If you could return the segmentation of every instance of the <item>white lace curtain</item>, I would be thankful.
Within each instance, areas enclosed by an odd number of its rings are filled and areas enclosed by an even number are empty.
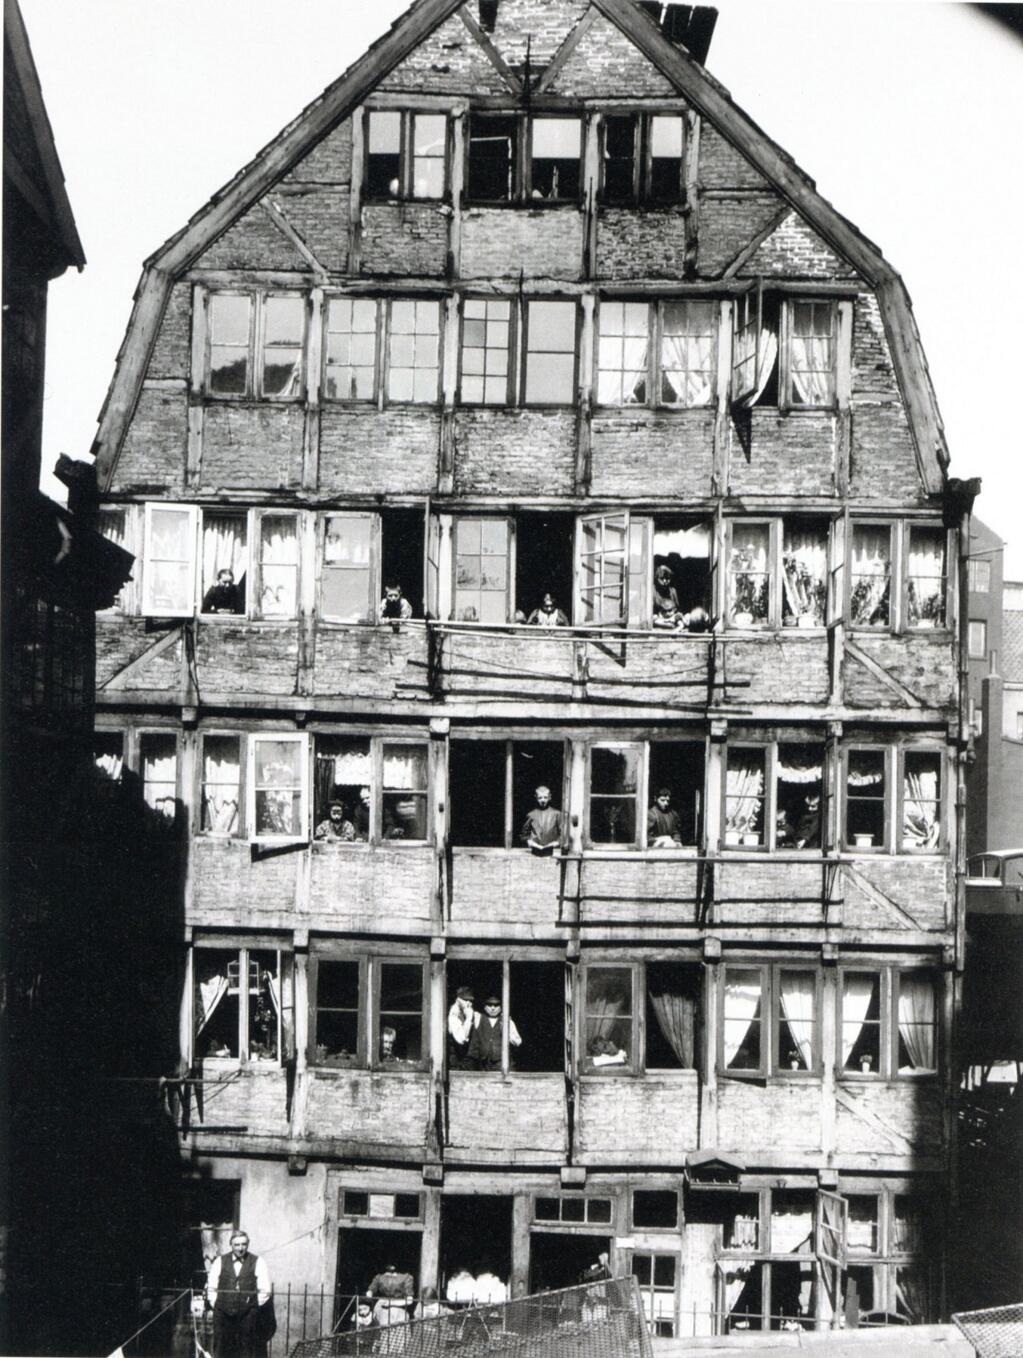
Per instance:
[[[819,783],[822,778],[822,753],[818,750],[780,745],[778,749],[777,767],[779,780],[788,783],[802,784]]]
[[[761,995],[759,975],[743,976],[726,976],[724,991],[724,1015],[723,1030],[725,1067],[730,1067],[750,1031],[760,1009]]]
[[[740,832],[755,824],[760,814],[763,802],[764,774],[759,751],[734,750],[729,752],[726,780],[726,829]]]
[[[903,827],[904,839],[908,846],[918,849],[936,847],[939,836],[938,810],[939,802],[939,777],[937,768],[913,770],[907,768],[904,781],[903,814]]]
[[[238,754],[207,748],[204,752],[203,771],[204,827],[216,833],[229,834],[236,830],[239,810],[240,765]]]
[[[794,972],[782,972],[780,983],[780,1002],[782,1015],[789,1029],[790,1034],[798,1049],[805,1069],[812,1067],[816,991],[814,977],[808,973]]]
[[[795,395],[801,404],[814,405],[826,405],[831,399],[832,364],[830,336],[793,334],[791,345],[791,372]]]
[[[876,979],[870,976],[846,975],[844,983],[842,1001],[842,1066],[847,1066],[852,1052],[861,1034],[873,998]]]
[[[936,1012],[934,987],[930,978],[925,976],[902,975],[899,979],[898,1012],[899,1035],[911,1062],[909,1066],[901,1065],[899,1069],[933,1070],[935,1066],[935,1022]]]
[[[908,559],[908,580],[907,599],[910,625],[930,624],[937,626],[944,623],[945,565],[945,542],[943,530],[917,530],[911,532]]]
[[[869,624],[881,608],[890,579],[890,529],[883,526],[864,526],[854,529],[852,547],[852,622]],[[883,620],[887,621],[886,610]]]
[[[198,1036],[209,1022],[221,1001],[228,992],[229,984],[228,976],[224,974],[216,974],[204,980],[199,980],[198,987],[200,1006],[200,1012],[197,1017],[196,1036]]]
[[[246,550],[245,521],[241,518],[205,516],[203,528],[203,555],[202,578],[204,592],[214,585],[221,570],[231,569],[236,585],[242,584],[246,569]]]
[[[807,618],[818,624],[823,624],[825,615],[827,544],[825,534],[816,530],[786,529],[783,546],[783,584],[785,601],[788,611],[797,618]]]
[[[383,767],[384,788],[388,790],[413,791],[422,791],[426,785],[426,752],[420,749],[394,750],[385,749]]]
[[[660,394],[686,407],[705,405],[711,400],[714,359],[714,328],[713,303],[683,302],[666,305],[663,311],[663,330],[661,356],[662,384],[667,383],[667,390]]]
[[[264,616],[289,615],[295,613],[297,600],[297,580],[298,546],[295,520],[291,518],[263,519],[261,542],[261,610]]]

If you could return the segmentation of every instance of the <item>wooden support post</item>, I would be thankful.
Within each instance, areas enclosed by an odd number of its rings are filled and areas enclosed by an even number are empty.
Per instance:
[[[687,279],[695,274],[699,247],[700,196],[699,185],[699,158],[701,121],[699,115],[691,109],[685,115],[685,205],[686,211],[685,224],[684,273]]]
[[[443,935],[446,925],[449,884],[447,879],[448,863],[448,843],[450,819],[448,805],[448,740],[450,721],[446,718],[433,718],[430,722],[429,771],[434,811],[433,833],[435,850],[434,861],[434,884],[432,908],[432,927],[437,934]]]
[[[835,441],[834,483],[837,495],[844,497],[848,495],[851,475],[851,448],[852,426],[851,401],[851,363],[853,332],[853,304],[851,300],[840,300],[837,304],[836,367],[836,394],[838,410]]]
[[[459,362],[459,297],[453,293],[446,299],[444,329],[444,378],[443,401],[439,435],[437,487],[440,494],[452,494],[454,486],[455,432],[457,381]]]
[[[530,1242],[531,1194],[520,1192],[514,1195],[512,1206],[512,1237],[511,1282],[510,1294],[513,1300],[519,1295],[524,1295],[529,1286],[530,1268]]]
[[[197,487],[201,482],[204,423],[204,392],[207,346],[209,289],[201,284],[196,284],[192,290],[191,353],[188,389],[188,433],[185,484],[190,488]]]
[[[582,316],[580,339],[580,365],[579,396],[576,425],[575,492],[581,495],[589,495],[592,472],[592,382],[594,343],[594,296],[588,293],[581,296]]]
[[[727,490],[729,474],[730,428],[729,396],[732,358],[732,332],[733,302],[726,298],[719,303],[719,313],[716,380],[716,409],[713,436],[711,494],[715,496],[723,496]]]
[[[449,222],[447,268],[448,278],[455,279],[460,276],[461,266],[462,206],[467,131],[465,107],[453,111],[450,127],[450,160],[451,214]]]
[[[583,156],[583,193],[584,209],[582,277],[588,279],[596,277],[598,268],[598,201],[600,170],[599,145],[601,114],[591,113],[586,121]]]
[[[707,937],[704,941],[704,975],[706,1023],[704,1028],[702,1061],[704,1074],[700,1095],[699,1148],[715,1147],[718,1143],[717,1038],[721,1020],[719,1015],[721,946],[719,938]]]
[[[308,326],[306,371],[307,377],[303,435],[302,489],[315,491],[318,484],[318,472],[320,425],[320,392],[323,315],[323,289],[315,286],[311,291],[307,308],[307,322]]]
[[[295,946],[293,978],[294,994],[295,1060],[295,1079],[289,1130],[290,1137],[297,1139],[304,1136],[306,1127],[306,1111],[308,1080],[307,1062],[309,1042],[310,1001],[308,973],[308,934],[303,930],[304,947],[300,947],[297,940]]]
[[[820,1095],[821,1148],[826,1165],[833,1165],[836,1152],[836,1083],[835,1056],[837,1044],[838,974],[836,966],[837,950],[826,944],[823,953],[823,965],[821,992],[821,1047],[822,1069]]]
[[[362,259],[362,183],[364,175],[365,150],[364,145],[364,108],[358,105],[352,112],[351,118],[352,136],[352,152],[348,231],[348,274],[353,276],[361,273]]]
[[[439,1249],[440,1245],[442,1200],[441,1193],[435,1189],[424,1190],[424,1227],[422,1237],[420,1269],[420,1285],[437,1287],[439,1283]]]

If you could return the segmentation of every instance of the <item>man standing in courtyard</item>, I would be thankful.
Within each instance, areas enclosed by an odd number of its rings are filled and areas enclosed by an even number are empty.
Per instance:
[[[249,1253],[249,1236],[240,1230],[232,1234],[230,1252],[217,1258],[209,1269],[206,1294],[214,1316],[214,1358],[262,1358],[265,1348],[260,1311],[271,1299],[271,1284],[267,1267],[263,1260]]]

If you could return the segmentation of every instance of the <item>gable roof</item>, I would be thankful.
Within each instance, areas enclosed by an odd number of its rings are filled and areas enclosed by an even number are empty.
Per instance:
[[[929,494],[942,491],[948,456],[943,427],[908,293],[901,279],[874,244],[817,192],[812,180],[731,98],[727,91],[687,53],[669,41],[635,0],[591,0],[592,8],[607,18],[658,68],[673,87],[766,177],[778,194],[863,276],[876,293],[914,441],[922,483]],[[174,278],[338,124],[411,50],[460,9],[465,0],[416,0],[384,36],[297,117],[146,262],[93,447],[100,487],[109,485],[138,396]]]

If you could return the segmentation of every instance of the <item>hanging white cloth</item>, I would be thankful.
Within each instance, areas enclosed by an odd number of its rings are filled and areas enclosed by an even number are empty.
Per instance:
[[[726,830],[741,833],[757,822],[763,804],[764,772],[758,757],[760,752],[733,750],[729,752],[728,766],[726,772]]]
[[[814,977],[810,973],[782,971],[780,982],[780,1001],[782,1014],[807,1070],[811,1069],[813,1060],[814,1015],[816,992]]]
[[[737,976],[726,977],[724,992],[724,1019],[723,1026],[725,1067],[729,1068],[743,1044],[759,1011],[761,999],[760,979],[758,975],[750,979]]]
[[[204,593],[216,583],[219,571],[230,568],[237,586],[242,584],[246,570],[245,518],[240,517],[205,515],[203,525],[203,548],[202,587]]]
[[[202,1017],[197,1029],[197,1035],[207,1025],[220,1002],[228,990],[229,983],[227,975],[215,975],[207,980],[199,982],[199,989],[202,1012]]]
[[[850,1055],[862,1031],[875,989],[876,978],[864,975],[847,975],[844,980],[842,1003],[842,1066],[847,1066]]]
[[[788,609],[794,617],[811,619],[815,624],[823,624],[825,615],[827,543],[824,530],[806,529],[801,530],[786,528],[783,542],[782,575],[785,600]]]
[[[907,846],[918,849],[935,847],[938,843],[939,829],[937,812],[939,803],[938,792],[938,770],[934,768],[915,772],[907,770],[904,783],[903,814],[903,834]]]
[[[900,1064],[899,1070],[935,1070],[935,992],[931,977],[906,974],[899,976],[898,1013],[899,1035],[910,1059],[910,1064]]]

